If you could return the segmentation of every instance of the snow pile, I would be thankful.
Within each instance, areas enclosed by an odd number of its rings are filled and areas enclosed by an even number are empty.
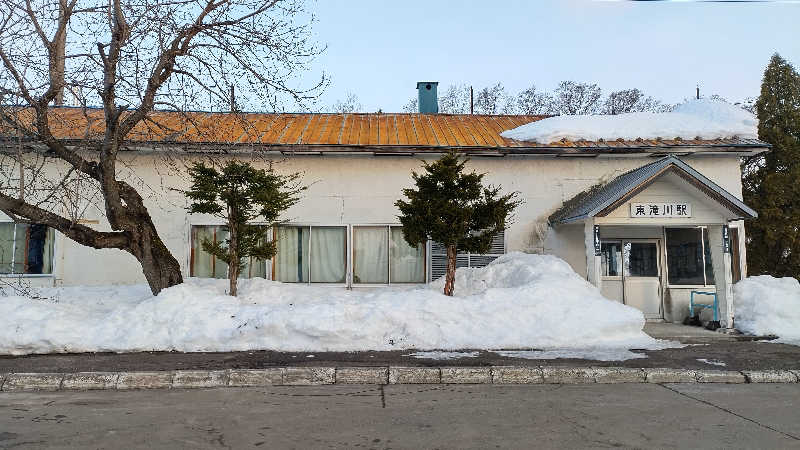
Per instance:
[[[683,139],[712,139],[738,137],[743,138],[757,138],[757,120],[755,116],[740,107],[718,100],[701,99],[688,101],[677,106],[670,112],[660,113],[642,112],[613,115],[584,115],[558,116],[540,120],[509,130],[502,132],[501,136],[521,141],[530,141],[542,144],[552,143],[565,139],[572,141],[581,140],[597,141],[601,139],[608,140],[624,139],[626,140],[663,138],[672,139],[679,137]]]
[[[96,288],[43,288],[38,295],[57,300],[43,300],[25,297],[0,297],[0,354],[105,351],[120,352],[162,350],[195,351],[224,351],[266,349],[286,351],[348,351],[414,349],[430,350],[487,349],[597,349],[664,348],[672,344],[651,338],[642,331],[644,320],[640,311],[602,297],[598,290],[571,270],[567,263],[555,257],[510,253],[481,269],[458,269],[454,298],[441,295],[441,281],[425,287],[357,290],[280,283],[262,279],[242,280],[238,299],[225,295],[226,280],[192,279],[152,297],[144,286]]]
[[[777,278],[767,275],[748,277],[734,285],[735,313],[735,324],[737,329],[750,334],[759,335],[776,335],[780,338],[778,342],[792,343],[800,346],[800,283],[797,279],[789,277]]]

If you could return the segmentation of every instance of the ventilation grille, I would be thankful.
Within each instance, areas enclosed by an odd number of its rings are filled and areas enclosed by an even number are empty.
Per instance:
[[[456,268],[469,267],[475,268],[484,267],[505,253],[505,243],[504,230],[494,236],[490,248],[489,253],[483,254],[459,253],[456,259]],[[446,248],[441,244],[437,242],[431,242],[431,280],[435,280],[445,275],[447,265]]]

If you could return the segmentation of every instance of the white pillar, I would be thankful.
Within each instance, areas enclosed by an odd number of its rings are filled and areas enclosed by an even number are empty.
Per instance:
[[[587,267],[587,280],[599,289],[601,288],[601,256],[596,255],[596,242],[596,238],[599,246],[599,232],[595,237],[595,224],[593,219],[590,218],[585,221],[585,244]]]
[[[724,252],[723,231],[723,225],[708,226],[709,244],[711,251],[718,304],[719,304],[719,319],[722,327],[727,328],[733,328],[733,296],[730,246],[728,246],[728,252]]]

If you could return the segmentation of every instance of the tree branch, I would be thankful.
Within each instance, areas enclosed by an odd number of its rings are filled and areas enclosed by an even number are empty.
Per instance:
[[[11,216],[19,216],[24,217],[32,222],[47,225],[57,230],[69,238],[83,245],[95,248],[110,248],[127,249],[130,245],[130,239],[126,232],[100,232],[86,226],[79,224],[43,209],[28,204],[21,200],[0,193],[0,210]]]

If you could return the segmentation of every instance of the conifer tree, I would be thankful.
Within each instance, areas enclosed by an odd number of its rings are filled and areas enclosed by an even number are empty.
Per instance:
[[[800,278],[800,76],[793,66],[775,53],[765,71],[760,94],[755,106],[759,122],[758,129],[759,139],[772,145],[771,151],[746,161],[743,172],[743,192],[745,201],[759,213],[758,219],[748,224],[747,252],[749,269],[752,275],[767,274]]]
[[[400,211],[399,219],[403,227],[404,238],[412,246],[424,244],[429,238],[446,246],[447,266],[444,294],[449,296],[453,295],[457,252],[487,253],[490,247],[493,236],[507,227],[512,212],[519,204],[516,192],[500,196],[500,187],[483,186],[484,173],[465,172],[465,166],[468,160],[451,151],[432,163],[423,162],[424,173],[411,172],[416,188],[403,189],[403,193],[408,200],[398,200],[395,204]]]
[[[276,250],[275,243],[266,239],[268,231],[276,225],[281,214],[287,209],[299,201],[299,194],[307,188],[299,184],[300,174],[281,175],[274,173],[271,165],[266,169],[255,169],[251,164],[229,161],[219,171],[202,163],[196,163],[188,170],[192,180],[192,187],[184,193],[191,202],[188,208],[190,213],[199,213],[208,214],[224,219],[229,236],[224,242],[212,242],[206,239],[202,243],[202,248],[228,265],[229,295],[237,296],[237,282],[241,266],[246,258],[252,257],[263,260],[272,258]],[[261,223],[257,225],[253,224],[254,220]]]

